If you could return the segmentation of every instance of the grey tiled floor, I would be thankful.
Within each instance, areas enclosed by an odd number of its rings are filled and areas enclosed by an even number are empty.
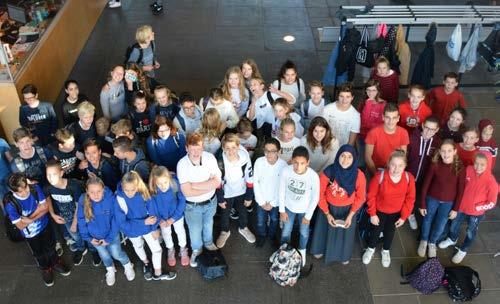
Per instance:
[[[167,13],[161,16],[152,16],[145,1],[122,0],[123,8],[116,10],[105,9],[70,76],[80,82],[80,90],[97,103],[100,89],[105,82],[112,65],[122,63],[126,47],[133,42],[135,29],[141,24],[151,24],[155,29],[161,67],[157,78],[178,92],[189,90],[198,96],[206,93],[207,89],[220,83],[227,67],[240,64],[243,58],[255,58],[267,82],[274,79],[282,62],[289,57],[297,63],[301,77],[308,81],[321,78],[333,44],[318,42],[317,27],[338,24],[334,16],[340,5],[358,5],[364,2],[353,0],[165,0],[168,4]],[[416,255],[416,234],[406,225],[397,232],[392,252],[393,260],[391,268],[385,269],[380,265],[379,254],[367,268],[360,262],[361,248],[356,244],[352,262],[347,266],[337,265],[325,266],[319,261],[314,261],[314,269],[310,276],[293,288],[280,288],[270,280],[267,274],[267,259],[272,251],[270,245],[260,250],[244,242],[234,226],[232,235],[223,251],[230,265],[230,275],[226,280],[205,283],[194,269],[177,267],[180,276],[172,282],[146,282],[138,275],[133,283],[127,283],[120,268],[114,288],[105,287],[104,269],[91,267],[87,256],[83,265],[74,268],[69,278],[57,278],[54,288],[44,288],[25,245],[9,243],[4,237],[0,237],[0,303],[166,303],[308,303],[450,303],[443,289],[431,296],[422,296],[408,286],[399,284],[399,270],[401,263],[408,267],[421,261]],[[493,253],[500,250],[500,208],[495,208],[480,226],[479,236],[464,263],[478,270],[483,280],[483,291],[475,303],[495,303],[500,295],[500,258],[492,259]],[[499,131],[500,107],[494,102],[494,88],[465,88],[463,91],[470,106],[470,122],[475,123],[482,117],[496,118]],[[464,75],[463,83],[492,83],[496,76],[488,73],[480,61],[474,70]],[[443,45],[436,45],[437,62],[434,83],[439,83],[443,72],[456,69],[457,65],[443,55]],[[453,251],[439,252],[442,262],[448,264]],[[281,40],[284,34],[293,34],[297,39],[289,45]],[[419,44],[411,45],[414,61],[423,47]],[[447,1],[426,1],[409,1],[413,4],[446,4]],[[408,1],[371,1],[378,4],[402,4]],[[500,132],[496,132],[497,142],[500,142]],[[361,77],[356,77],[356,83],[361,83]],[[128,247],[131,257],[137,259]]]

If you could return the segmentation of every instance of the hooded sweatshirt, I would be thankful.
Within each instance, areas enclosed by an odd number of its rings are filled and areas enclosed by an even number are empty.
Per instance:
[[[496,205],[498,193],[498,184],[495,178],[491,172],[491,168],[492,158],[490,153],[484,152],[483,153],[487,158],[487,168],[482,174],[478,175],[472,166],[468,166],[466,169],[465,186],[461,202],[460,203],[459,211],[467,215],[477,216],[481,216],[488,210],[493,209]]]
[[[224,152],[222,154],[222,161],[219,161],[219,166],[223,173],[222,180],[222,189],[217,191],[219,204],[223,202],[225,198],[231,198],[240,196],[246,193],[249,195],[253,186],[253,173],[252,164],[248,153],[245,148],[240,145],[238,152],[239,159],[233,163],[229,161]]]
[[[145,156],[143,151],[139,148],[135,148],[136,157],[130,162],[127,161],[127,159],[121,159],[119,165],[121,174],[124,175],[124,174],[133,170],[137,172],[140,175],[144,182],[148,182],[150,170],[150,165]]]
[[[176,135],[171,134],[168,138],[162,139],[164,138],[154,139],[151,135],[147,140],[147,151],[153,163],[167,167],[171,171],[175,172],[177,164],[180,159],[186,155],[185,142],[185,136],[181,134],[177,133]]]
[[[476,145],[479,149],[481,151],[486,151],[492,154],[492,164],[491,169],[494,170],[498,153],[498,147],[496,142],[493,136],[488,141],[484,142],[482,138],[480,135],[480,139]],[[481,134],[484,129],[485,128],[490,125],[494,125],[492,121],[488,119],[483,119],[478,123],[479,134]]]
[[[436,135],[426,141],[422,136],[420,128],[416,128],[410,135],[410,143],[408,146],[408,165],[407,170],[414,176],[417,183],[423,180],[424,173],[426,173],[434,153],[438,148],[440,144],[440,138]]]
[[[152,200],[154,201],[158,214],[159,218],[162,220],[167,220],[171,218],[176,221],[184,216],[184,212],[186,205],[186,199],[181,190],[179,182],[176,178],[172,178],[172,182],[176,184],[171,186],[166,192],[162,192],[158,187],[157,190],[157,194],[152,196]]]
[[[79,200],[77,213],[78,221],[78,229],[83,239],[89,242],[93,239],[104,240],[108,243],[111,243],[118,234],[119,230],[119,225],[115,216],[119,207],[116,201],[116,199],[112,192],[109,188],[105,187],[102,200],[98,202],[91,201],[93,212],[93,218],[87,222],[84,211],[84,199],[86,194],[82,194]]]
[[[195,114],[194,118],[189,117],[185,114],[183,110],[180,110],[173,121],[174,126],[177,128],[178,132],[185,135],[188,133],[192,133],[199,129],[201,125],[202,113],[200,109],[196,106],[195,109]]]
[[[152,199],[144,200],[140,192],[136,192],[134,196],[130,198],[121,190],[117,190],[116,199],[118,206],[115,216],[122,232],[128,237],[135,238],[147,234],[157,229],[158,225],[158,221],[152,225],[146,225],[144,221],[150,216],[158,216],[156,205]]]

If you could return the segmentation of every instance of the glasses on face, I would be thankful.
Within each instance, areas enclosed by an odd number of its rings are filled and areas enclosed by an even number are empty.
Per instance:
[[[424,125],[424,130],[426,130],[430,132],[437,132],[438,129],[436,128],[430,128]]]
[[[34,95],[30,96],[25,96],[24,99],[26,101],[31,101],[36,99],[36,96]]]
[[[195,108],[194,104],[193,106],[185,106],[182,108],[186,111],[190,110],[194,110]]]
[[[161,133],[165,133],[170,132],[170,128],[166,127],[168,128],[157,129],[159,130],[156,132]]]
[[[265,149],[264,152],[266,155],[271,154],[275,154],[279,152],[276,150],[269,150]]]

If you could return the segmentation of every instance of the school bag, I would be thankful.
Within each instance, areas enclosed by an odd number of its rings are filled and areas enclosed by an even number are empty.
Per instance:
[[[453,267],[445,267],[444,284],[447,288],[449,297],[454,301],[461,301],[459,302],[469,301],[478,296],[481,291],[481,281],[477,272],[471,268],[467,266],[457,266]]]
[[[139,51],[139,55],[137,61],[134,63],[141,64],[142,64],[143,54],[143,50],[137,42],[127,47],[126,52],[124,56],[124,65],[127,65],[129,62],[130,57],[134,49],[136,49]],[[151,41],[151,46],[153,54],[155,53],[155,45],[154,41]]]
[[[272,254],[269,260],[271,264],[269,274],[274,281],[281,286],[294,286],[297,282],[299,278],[303,278],[308,276],[312,270],[313,265],[311,264],[307,270],[301,273],[302,263],[302,257],[300,253],[297,249],[286,243],[285,243],[280,246],[278,250]]]
[[[401,275],[406,281],[400,284],[410,284],[414,288],[423,294],[430,294],[437,290],[442,284],[445,272],[444,268],[436,257],[430,258],[416,266],[409,274],[403,275],[403,265],[401,265]]]
[[[217,250],[212,251],[210,250],[205,250],[196,258],[198,265],[197,269],[205,280],[211,280],[226,277],[229,269],[225,259],[221,251]]]
[[[12,242],[19,242],[24,241],[24,237],[21,231],[17,227],[16,225],[12,223],[8,215],[5,213],[4,219],[4,223],[6,235],[8,239]],[[7,204],[10,203],[14,206],[18,214],[22,215],[22,206],[12,193],[13,192],[9,192],[4,195],[3,201],[4,209]],[[38,205],[39,200],[37,191],[30,186],[30,192],[34,197]]]

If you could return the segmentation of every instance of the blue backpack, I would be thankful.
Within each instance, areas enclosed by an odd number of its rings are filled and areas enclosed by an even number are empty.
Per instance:
[[[405,275],[403,273],[403,266],[401,266],[401,275],[406,280],[400,284],[410,284],[414,288],[423,294],[430,294],[437,290],[443,283],[443,279],[445,275],[445,270],[437,258],[431,258],[416,266],[411,272]]]

